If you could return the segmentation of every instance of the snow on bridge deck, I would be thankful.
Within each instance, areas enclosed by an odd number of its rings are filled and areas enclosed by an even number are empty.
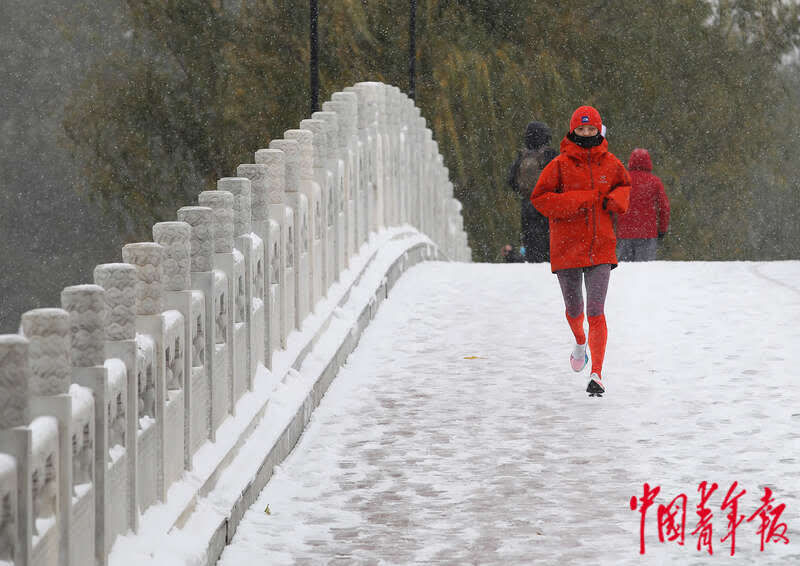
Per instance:
[[[798,485],[800,434],[800,396],[796,358],[800,341],[800,262],[752,263],[660,263],[623,265],[613,271],[606,309],[610,335],[604,371],[608,392],[601,400],[584,394],[588,374],[573,374],[567,362],[572,343],[556,281],[546,265],[420,264],[403,276],[330,388],[293,453],[280,466],[254,506],[247,513],[219,564],[431,564],[700,564],[800,563],[800,492]],[[787,505],[778,522],[787,524],[789,544],[771,543],[760,553],[759,520],[746,521],[758,508],[766,485],[774,491],[775,503]],[[658,542],[657,507],[684,492],[688,498],[684,546]],[[713,513],[713,557],[697,551],[698,485],[703,480],[720,484],[707,505]],[[739,501],[739,514],[746,516],[736,532],[736,556],[730,557],[730,539],[720,542],[729,527],[722,501],[733,481],[748,492]],[[631,496],[642,497],[644,482],[662,487],[647,515],[645,560],[639,555],[640,514],[629,507]]]

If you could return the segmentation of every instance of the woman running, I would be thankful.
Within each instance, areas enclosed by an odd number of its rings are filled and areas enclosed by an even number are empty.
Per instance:
[[[589,325],[588,345],[591,356],[591,376],[586,389],[590,396],[601,396],[606,390],[601,376],[607,338],[607,330],[604,307],[611,270],[617,265],[614,214],[624,214],[628,209],[631,186],[629,174],[621,162],[609,151],[607,142],[601,134],[602,120],[597,110],[590,106],[581,106],[572,114],[569,132],[560,145],[560,155],[548,164],[542,172],[530,198],[535,208],[549,219],[551,269],[557,276],[566,307],[566,318],[577,342],[570,356],[571,368],[577,372],[582,371],[590,359],[586,351],[587,341],[584,331],[584,305],[582,283],[586,285],[586,313]]]

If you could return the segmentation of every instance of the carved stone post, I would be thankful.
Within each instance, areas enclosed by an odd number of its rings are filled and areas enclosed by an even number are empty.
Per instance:
[[[212,423],[220,421],[224,415],[215,415],[214,406],[225,406],[214,399],[214,383],[224,381],[224,376],[215,374],[216,362],[216,327],[214,257],[214,214],[212,209],[208,207],[193,206],[180,208],[177,213],[178,220],[190,225],[190,275],[193,300],[199,303],[197,309],[203,315],[194,315],[192,322],[192,420],[190,450],[192,454],[207,439],[216,440],[215,429]],[[224,372],[224,359],[222,366]]]
[[[179,342],[170,344],[173,348],[169,362],[174,366],[179,363],[183,367],[173,367],[167,373],[172,375],[172,380],[166,383],[168,395],[172,397],[183,396],[183,415],[173,415],[182,422],[182,430],[171,430],[171,425],[165,425],[168,445],[175,448],[182,447],[183,457],[181,462],[168,458],[173,464],[167,471],[167,485],[179,477],[184,469],[192,470],[192,453],[191,449],[193,397],[192,384],[192,341],[193,324],[199,316],[203,316],[202,300],[195,301],[191,289],[191,226],[184,221],[156,223],[153,227],[153,240],[162,246],[164,254],[162,264],[165,291],[163,296],[165,310],[171,309],[180,312],[183,318],[183,326]]]
[[[310,119],[301,121],[300,127],[313,133],[310,141],[312,155],[310,172],[304,174],[311,182],[313,199],[309,201],[310,209],[312,253],[311,258],[311,276],[312,284],[310,304],[310,310],[314,312],[319,301],[327,292],[328,280],[327,266],[328,258],[327,250],[328,246],[327,237],[327,201],[331,195],[332,187],[325,168],[325,161],[327,130],[327,126],[323,120]]]
[[[139,395],[136,339],[136,286],[138,277],[135,266],[124,263],[110,263],[96,266],[94,270],[94,282],[105,290],[107,312],[105,356],[122,360],[127,369],[127,410],[125,428],[126,450],[128,481],[128,525],[134,532],[138,531],[139,514],[136,507],[137,497],[137,470],[138,452],[137,447],[138,413],[137,408]]]
[[[231,414],[235,414],[235,392],[237,346],[234,331],[234,325],[237,313],[236,308],[237,274],[243,266],[243,258],[237,258],[234,253],[234,196],[228,191],[205,191],[199,194],[199,203],[212,209],[214,213],[214,241],[215,245],[214,266],[218,278],[225,279],[228,288],[224,296],[225,300],[216,305],[223,317],[218,317],[217,351],[221,355],[225,355],[227,359],[225,379],[226,387],[226,410]],[[221,422],[214,423],[215,428],[219,426]]]
[[[31,545],[34,521],[31,474],[33,464],[31,431],[27,426],[30,421],[28,404],[30,383],[28,362],[29,340],[17,334],[0,335],[0,450],[16,458],[16,493],[17,507],[16,542],[14,564],[21,566],[31,566],[32,549]]]
[[[250,314],[253,327],[252,333],[253,373],[259,362],[263,363],[268,369],[272,370],[272,355],[270,331],[270,322],[273,317],[279,317],[279,313],[271,311],[269,274],[270,254],[272,249],[269,207],[269,187],[268,166],[255,162],[254,164],[242,164],[237,167],[237,176],[250,179],[251,195],[251,237],[253,256],[252,278],[251,282],[252,296],[261,302],[261,310],[259,315],[257,300],[252,305]]]
[[[31,375],[30,415],[32,419],[41,416],[53,416],[58,420],[59,452],[58,489],[59,549],[60,563],[67,564],[71,556],[70,547],[72,503],[72,404],[69,392],[72,375],[70,360],[70,327],[69,312],[55,308],[45,308],[28,311],[22,315],[21,321],[23,333],[30,343],[29,351]]]
[[[345,124],[346,116],[345,103],[340,101],[331,101],[323,103],[324,114],[334,116],[335,120],[328,120],[336,140],[331,142],[329,148],[334,162],[331,167],[333,172],[338,196],[338,214],[336,242],[337,246],[337,260],[336,281],[339,277],[341,272],[348,267],[352,247],[351,238],[352,206],[350,194],[351,188],[351,168],[350,151],[348,146],[349,138],[349,133]]]
[[[383,225],[383,163],[382,159],[383,145],[378,123],[379,104],[377,92],[370,83],[359,83],[345,89],[356,93],[358,97],[359,119],[359,127],[361,138],[365,143],[366,157],[366,183],[369,188],[366,195],[367,222],[366,229],[368,238],[370,233],[377,231]]]
[[[285,315],[281,341],[284,348],[286,347],[286,339],[292,330],[301,328],[302,320],[300,316],[300,298],[309,296],[306,286],[301,290],[302,279],[299,275],[302,264],[307,271],[307,251],[303,247],[303,225],[308,232],[308,200],[299,190],[299,145],[295,140],[277,139],[270,142],[270,149],[283,151],[284,157],[285,172],[284,201],[285,205],[282,226],[282,237],[285,245],[282,252],[284,259],[283,265],[284,279],[280,284],[283,291],[282,300],[285,307]]]
[[[251,194],[252,195],[251,181],[245,177],[231,177],[218,180],[218,190],[230,192],[233,196],[235,247],[241,254],[243,262],[241,266],[245,276],[237,275],[234,283],[236,292],[234,330],[238,352],[234,398],[234,404],[243,395],[245,390],[252,390],[253,380],[258,362],[262,357],[256,354],[263,348],[257,348],[254,343],[257,334],[263,344],[263,307],[258,310],[259,323],[257,328],[253,321],[253,312],[255,292],[256,269],[261,262],[257,255],[263,256],[262,240],[252,232]]]
[[[269,344],[267,358],[271,368],[272,354],[280,348],[286,348],[286,335],[283,330],[287,327],[286,259],[285,254],[287,248],[286,235],[287,229],[285,225],[287,204],[285,199],[286,173],[285,153],[280,149],[259,149],[255,155],[255,162],[265,168],[269,223],[269,233],[267,240],[266,289],[265,293],[268,316],[268,329],[267,333]]]
[[[298,295],[299,301],[297,305],[298,317],[298,329],[302,329],[302,325],[306,317],[313,309],[316,301],[315,290],[315,279],[316,265],[320,251],[315,231],[315,224],[314,215],[321,199],[321,190],[313,177],[313,131],[304,130],[288,130],[283,134],[286,139],[297,141],[299,149],[296,165],[299,182],[298,186],[298,192],[306,197],[302,200],[306,203],[305,209],[302,205],[298,208],[300,215],[295,217],[300,223],[297,227],[297,233],[300,252],[298,267],[298,281],[302,290]]]
[[[357,96],[357,106],[358,112],[357,116],[359,147],[359,201],[357,205],[358,210],[357,214],[359,222],[359,246],[368,240],[372,227],[374,200],[376,189],[374,165],[374,152],[376,141],[370,126],[371,122],[369,118],[370,113],[374,114],[374,105],[371,113],[368,107],[367,93],[364,88],[346,87],[345,91]]]
[[[362,222],[361,213],[359,209],[360,194],[363,189],[361,185],[361,167],[363,159],[362,155],[363,145],[359,138],[358,121],[358,99],[356,94],[351,92],[337,92],[332,95],[332,102],[341,104],[343,113],[340,122],[344,129],[345,145],[347,149],[347,159],[345,183],[345,192],[347,196],[348,236],[347,255],[352,256],[358,253],[362,242],[360,226]]]
[[[94,519],[95,535],[91,541],[85,538],[71,541],[78,551],[93,548],[97,564],[105,564],[108,529],[108,518],[106,511],[109,500],[107,473],[109,460],[107,404],[109,392],[108,372],[105,366],[105,340],[106,306],[103,288],[97,285],[79,285],[64,288],[61,294],[61,307],[69,313],[71,333],[72,382],[92,390],[94,401],[94,460],[93,465]],[[72,534],[85,535],[89,533],[79,533],[76,528]]]
[[[152,503],[146,494],[154,494],[155,501],[165,501],[168,486],[165,480],[166,436],[165,429],[167,393],[166,380],[166,339],[163,315],[163,281],[162,264],[165,251],[161,245],[151,242],[143,242],[125,245],[122,250],[123,260],[135,266],[137,271],[136,296],[136,327],[137,333],[152,340],[153,344],[154,368],[145,376],[144,391],[143,395],[148,405],[153,401],[154,432],[147,431],[148,438],[140,440],[140,449],[144,453],[152,453],[148,447],[151,442],[155,442],[155,463],[139,458],[139,472],[142,500],[138,503],[143,510]]]
[[[326,278],[324,284],[326,291],[334,281],[338,281],[340,272],[343,268],[344,209],[342,195],[342,177],[339,165],[339,126],[336,113],[329,111],[315,112],[312,117],[326,123],[325,131],[326,135],[324,153],[321,157],[319,169],[324,172],[326,188],[323,195],[325,215],[324,222],[326,234]]]

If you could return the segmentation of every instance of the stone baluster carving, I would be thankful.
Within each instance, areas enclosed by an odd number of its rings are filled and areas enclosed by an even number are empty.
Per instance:
[[[270,149],[281,149],[285,155],[286,179],[285,189],[286,219],[283,225],[285,232],[284,238],[285,250],[284,255],[286,272],[284,301],[286,305],[287,316],[282,334],[282,344],[293,328],[300,329],[307,309],[310,285],[308,285],[308,259],[309,245],[308,198],[303,188],[306,183],[300,179],[308,179],[308,167],[305,168],[305,173],[301,173],[301,163],[308,165],[313,161],[313,153],[308,145],[303,152],[297,140],[288,138],[292,130],[284,134],[287,138],[270,141]],[[314,135],[309,132],[303,135]]]
[[[153,225],[153,237],[155,242],[163,247],[162,266],[163,283],[165,291],[182,291],[191,288],[191,279],[190,275],[191,261],[190,253],[191,249],[191,227],[187,222],[179,221],[175,222],[163,222]]]
[[[251,210],[251,198],[252,192],[250,179],[245,177],[230,177],[217,180],[217,190],[230,192],[233,196],[233,207],[234,235],[239,236],[244,234],[248,234],[252,231],[251,224],[252,215]]]
[[[21,321],[24,335],[30,342],[29,350],[31,377],[30,393],[37,396],[50,396],[68,393],[71,382],[70,345],[70,316],[67,311],[57,308],[44,308],[29,311],[23,314]]]
[[[163,247],[156,243],[146,242],[125,245],[122,250],[123,260],[127,263],[134,265],[137,269],[136,302],[137,315],[143,316],[160,314],[162,310],[163,285],[162,276]]]
[[[214,213],[211,208],[202,206],[181,207],[177,212],[178,220],[189,224],[191,228],[190,235],[190,272],[209,272],[213,270],[213,256],[215,248],[214,237]]]
[[[104,364],[106,304],[103,288],[97,285],[88,284],[68,287],[64,288],[61,294],[62,307],[69,312],[71,332],[71,359],[73,367],[79,367],[83,368],[100,366]]]
[[[285,193],[295,193],[299,190],[300,180],[300,146],[296,140],[288,139],[275,139],[270,142],[269,147],[270,149],[283,151],[284,157],[283,161],[285,170],[284,176],[285,182]]]
[[[94,282],[104,288],[107,311],[106,338],[108,341],[135,340],[136,302],[136,294],[137,274],[135,266],[125,263],[110,263],[96,266],[94,272]]]
[[[199,194],[199,202],[201,206],[204,206],[212,209],[214,218],[213,222],[214,230],[214,249],[215,253],[232,253],[234,246],[234,197],[230,192],[224,191],[205,191]]]
[[[254,226],[259,223],[265,223],[269,221],[269,207],[270,201],[267,169],[256,159],[256,164],[242,164],[237,167],[237,176],[247,178],[250,182],[250,210],[251,222]],[[265,238],[263,234],[259,234],[264,240]],[[226,188],[221,190],[231,190]]]
[[[27,425],[29,421],[28,406],[28,401],[30,386],[28,358],[30,343],[25,337],[15,334],[0,335],[0,430],[8,429]]]
[[[266,266],[267,303],[268,323],[268,344],[266,356],[271,367],[271,353],[286,345],[283,330],[286,326],[286,302],[283,297],[285,293],[285,272],[283,268],[283,255],[285,248],[285,201],[286,173],[285,154],[281,149],[259,149],[255,155],[256,164],[263,168],[264,184],[269,212],[268,264]]]

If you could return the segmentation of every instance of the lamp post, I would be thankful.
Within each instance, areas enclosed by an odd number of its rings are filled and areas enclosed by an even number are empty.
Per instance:
[[[318,5],[318,0],[310,0],[310,79],[311,101],[311,114],[319,110],[319,72],[318,49],[318,18],[319,14]]]
[[[415,39],[416,17],[416,10],[417,0],[410,0],[409,40],[409,96],[413,101],[415,98],[415,66],[416,54]]]

